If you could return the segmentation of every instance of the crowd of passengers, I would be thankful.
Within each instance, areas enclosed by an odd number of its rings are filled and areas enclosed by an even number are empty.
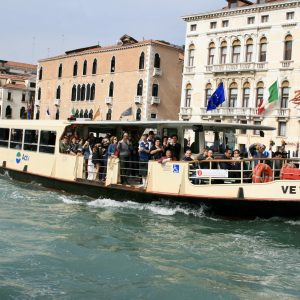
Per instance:
[[[128,184],[128,178],[139,178],[141,184],[145,186],[148,169],[148,164],[149,160],[155,160],[163,164],[169,161],[183,161],[192,162],[191,167],[195,169],[199,168],[204,169],[224,169],[229,170],[229,178],[241,178],[241,169],[246,170],[251,168],[252,166],[246,165],[243,159],[248,157],[252,158],[263,159],[274,157],[279,158],[286,157],[285,146],[284,140],[282,143],[281,151],[272,152],[273,141],[270,141],[269,150],[266,150],[266,146],[262,144],[254,144],[249,147],[249,153],[242,153],[237,149],[233,150],[226,148],[220,156],[220,150],[215,158],[213,148],[204,148],[200,154],[195,157],[192,156],[192,151],[186,139],[183,148],[184,152],[184,156],[180,157],[182,147],[178,140],[177,134],[170,137],[164,136],[162,139],[156,136],[152,130],[148,134],[144,133],[141,137],[130,136],[126,131],[120,140],[115,136],[107,135],[105,137],[95,138],[92,132],[87,139],[83,139],[75,132],[73,136],[64,136],[60,143],[60,152],[76,156],[79,155],[84,157],[86,178],[90,180],[98,180],[105,181],[106,177],[107,162],[109,158],[119,158],[120,162],[121,184]],[[280,169],[281,161],[275,161],[276,165],[275,168]],[[219,162],[210,161],[216,159],[224,160]],[[253,162],[253,166],[260,161],[258,160]]]

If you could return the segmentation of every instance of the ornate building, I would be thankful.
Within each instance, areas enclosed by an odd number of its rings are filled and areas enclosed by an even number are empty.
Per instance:
[[[72,112],[77,117],[94,119],[97,113],[97,120],[147,120],[178,119],[178,113],[180,105],[180,98],[182,81],[183,53],[182,49],[166,42],[153,40],[145,41],[138,41],[127,35],[123,35],[117,45],[105,47],[96,46],[68,51],[63,55],[46,59],[39,60],[38,72],[37,93],[35,103],[37,110],[36,118],[67,119]]]
[[[300,49],[300,1],[291,0],[281,1],[268,1],[228,0],[226,7],[217,11],[192,15],[183,17],[187,24],[185,57],[185,61],[181,102],[180,117],[187,120],[206,120],[222,122],[238,122],[246,124],[258,124],[274,126],[277,130],[269,133],[264,138],[260,137],[258,131],[251,134],[240,132],[237,137],[237,144],[243,149],[253,142],[268,142],[269,138],[275,141],[276,146],[280,146],[282,139],[287,139],[287,149],[294,151],[299,140],[300,134],[300,110],[288,100],[294,97],[295,91],[300,89],[300,58],[298,54]],[[257,108],[266,90],[278,79],[279,91],[279,100],[267,107],[264,113],[259,114]],[[224,82],[226,94],[226,100],[220,108],[209,112],[206,111],[207,101],[220,82]]]

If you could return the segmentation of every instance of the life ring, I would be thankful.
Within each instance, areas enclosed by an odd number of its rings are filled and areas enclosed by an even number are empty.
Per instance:
[[[268,164],[262,163],[258,163],[253,170],[252,181],[254,183],[258,183],[269,182],[273,180],[273,172],[271,168]]]

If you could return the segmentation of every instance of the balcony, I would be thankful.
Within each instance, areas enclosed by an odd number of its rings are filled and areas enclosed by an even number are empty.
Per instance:
[[[105,104],[110,105],[112,105],[113,101],[113,97],[106,97],[105,100]]]
[[[151,105],[158,104],[160,104],[160,97],[154,96],[152,96],[151,101]]]
[[[153,77],[160,76],[162,75],[162,71],[161,68],[154,68],[153,73]]]
[[[185,74],[195,74],[195,66],[186,66],[185,69]]]
[[[141,96],[135,96],[134,100],[135,104],[142,104],[143,97]]]
[[[180,110],[180,115],[183,120],[190,119],[192,116],[192,107],[181,107]]]
[[[279,118],[289,118],[290,116],[290,109],[286,108],[282,108],[280,109],[276,109],[275,112],[275,116]]]
[[[35,102],[35,106],[36,106],[40,107],[41,101],[36,99]]]
[[[294,69],[293,64],[294,62],[290,60],[284,60],[286,61],[281,61],[281,70],[290,70]]]
[[[54,105],[56,106],[60,106],[61,102],[61,100],[59,99],[54,99]]]
[[[207,111],[206,108],[201,108],[200,111],[200,117],[201,115],[203,119],[209,119],[212,117],[218,117],[222,119],[224,118],[222,117],[233,117],[235,118],[246,117],[246,119],[249,119],[254,117],[258,117],[262,118],[262,116],[258,114],[258,110],[257,108],[239,107],[221,107],[211,111]]]
[[[210,65],[206,66],[206,72],[213,73],[222,73],[241,72],[250,72],[263,71],[267,69],[267,62],[261,62],[257,63],[251,62],[247,62],[243,63],[231,63],[215,65]]]

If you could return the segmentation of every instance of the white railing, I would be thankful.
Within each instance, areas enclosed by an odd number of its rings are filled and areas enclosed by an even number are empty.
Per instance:
[[[162,75],[162,71],[161,68],[154,68],[153,72],[153,76],[161,76]]]
[[[287,60],[285,61],[281,61],[281,66],[284,70],[285,69],[293,68],[293,61]]]
[[[192,114],[192,107],[181,107],[180,110],[180,114],[182,118],[191,118]]]
[[[193,73],[191,74],[195,73],[195,66],[186,66],[185,69],[185,73]]]
[[[135,96],[134,101],[136,104],[142,104],[142,101],[143,97],[141,96]]]
[[[105,100],[105,104],[111,105],[113,101],[113,97],[106,97]]]
[[[206,66],[206,71],[208,72],[212,72],[216,73],[221,72],[233,72],[240,71],[263,70],[267,68],[267,63],[265,62],[253,63],[255,62],[247,62],[243,63],[229,63],[225,64],[213,65]]]
[[[275,112],[275,116],[280,117],[290,117],[290,109],[286,108],[282,108],[280,109],[276,109]]]
[[[152,96],[151,101],[152,106],[154,104],[160,104],[160,97],[154,96]]]
[[[200,111],[200,115],[205,116],[225,116],[223,117],[230,116],[244,116],[249,117],[254,116],[258,116],[258,109],[256,108],[233,107],[232,107],[221,107],[214,110],[209,111],[208,112],[206,108],[201,108]]]

